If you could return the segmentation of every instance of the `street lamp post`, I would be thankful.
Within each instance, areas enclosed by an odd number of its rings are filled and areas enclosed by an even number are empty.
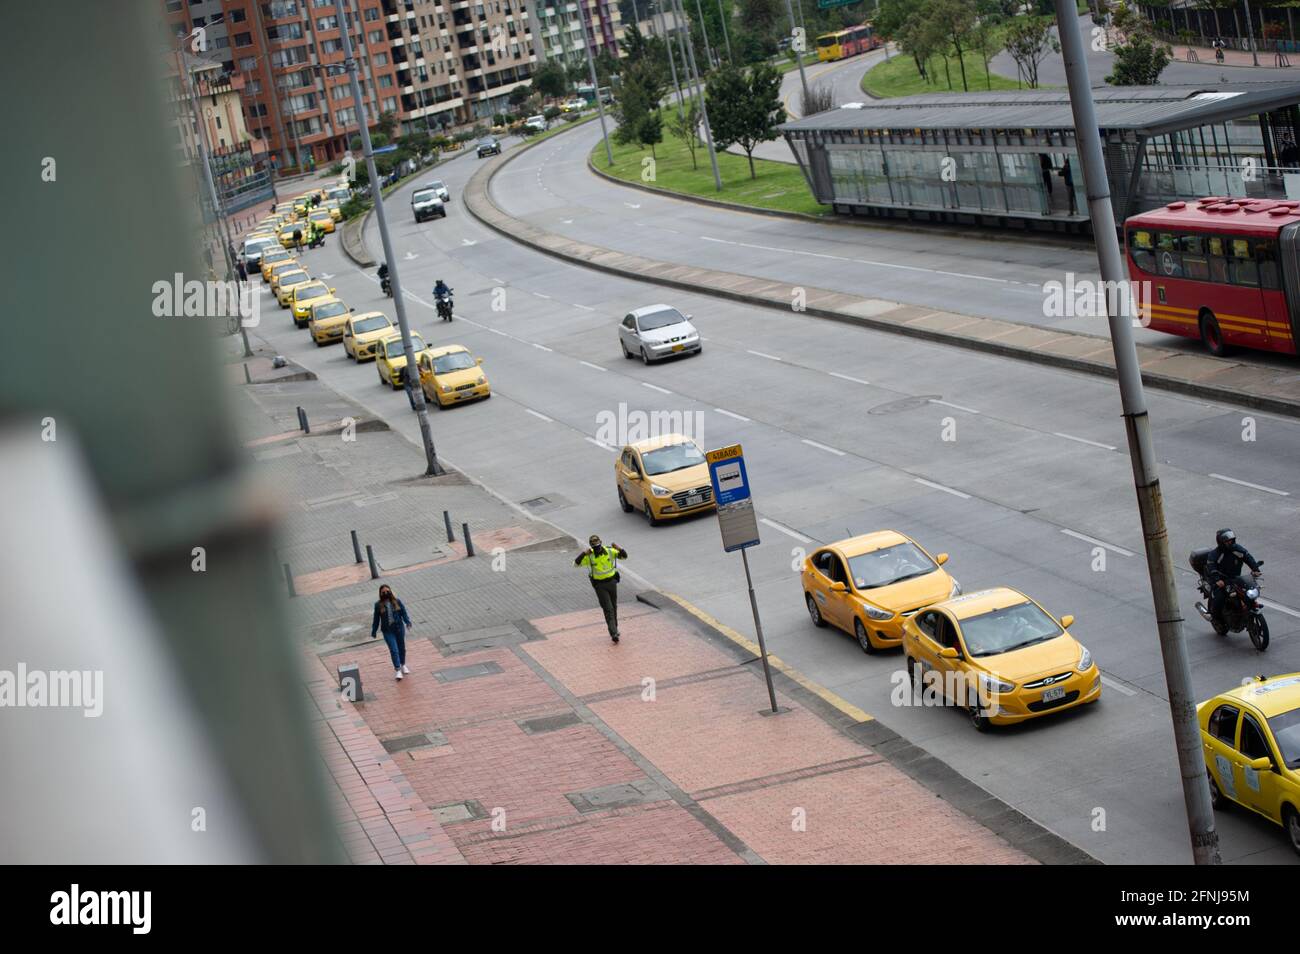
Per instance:
[[[336,0],[342,46],[359,128],[359,132],[374,202],[374,207],[392,291],[406,359],[407,391],[413,398],[427,464],[426,476],[437,476],[445,473],[438,462],[431,431],[423,388],[418,384],[418,374],[415,354],[383,203],[382,184],[377,173],[361,90],[357,74],[358,66],[353,56],[349,29],[343,0]]]
[[[595,96],[601,128],[609,167],[614,166],[614,160],[608,134],[605,114],[591,48],[595,41],[593,25],[588,36],[588,21],[583,19],[583,11],[580,6],[579,13],[579,19],[583,26],[583,43],[592,86]]]
[[[714,63],[707,34],[707,28],[702,13],[701,0],[695,0],[697,8],[697,14],[705,47],[706,55],[706,69],[713,69]]]
[[[804,104],[808,103],[810,99],[806,76],[803,61],[804,50],[795,49],[795,53],[800,77]],[[787,11],[790,18],[792,39],[796,27],[795,14],[790,0],[786,0]],[[803,30],[803,43],[806,48],[807,42],[807,35],[800,23],[799,28]],[[800,12],[802,20],[802,6]]]
[[[1126,309],[1107,308],[1128,313],[1107,314],[1143,534],[1194,861],[1203,865],[1220,864],[1219,848],[1191,682],[1189,662],[1178,601],[1142,378],[1132,331],[1133,302],[1124,260],[1117,238],[1102,147],[1081,35],[1076,27],[1077,11],[1074,0],[1054,0],[1075,128],[1078,153],[1083,172],[1101,275],[1107,287],[1127,290]]]
[[[675,66],[675,56],[673,50],[673,39],[667,28],[667,23],[662,4],[663,0],[659,0],[659,15],[665,49],[669,60],[672,81],[678,97],[678,109],[679,119],[683,118],[683,105],[684,97]]]
[[[734,62],[726,20],[728,15],[724,8],[723,0],[718,0],[718,4],[723,33],[729,62]]]
[[[694,82],[700,107],[701,117],[704,126],[706,142],[714,178],[716,191],[721,191],[722,186],[715,148],[707,110],[705,92],[694,56],[693,42],[688,28],[681,31],[685,36],[685,46],[690,74],[687,82]],[[679,25],[686,22],[682,6],[682,0],[674,0],[675,5],[674,13]]]

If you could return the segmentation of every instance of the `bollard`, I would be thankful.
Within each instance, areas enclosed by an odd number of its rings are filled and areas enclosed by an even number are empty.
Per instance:
[[[462,530],[466,548],[466,553],[467,557],[473,557],[475,554],[469,529],[467,523],[462,523]]]
[[[243,367],[247,385],[252,383],[248,365],[244,362]]]
[[[288,590],[289,595],[291,598],[296,597],[296,592],[292,575],[289,564],[285,563],[283,566],[284,575]]]
[[[338,674],[341,693],[346,700],[354,703],[364,701],[360,670],[357,663],[348,663],[338,667]]]
[[[354,551],[355,561],[359,565],[362,561],[362,556],[357,531],[353,530],[351,532],[351,539]]]
[[[301,431],[310,434],[309,424],[305,410],[301,406],[297,406],[297,412]]]
[[[366,545],[366,551],[372,580],[380,577],[379,571],[373,551],[372,545]]]
[[[454,534],[448,511],[444,510],[444,520],[446,529],[447,541],[449,543],[454,542]]]

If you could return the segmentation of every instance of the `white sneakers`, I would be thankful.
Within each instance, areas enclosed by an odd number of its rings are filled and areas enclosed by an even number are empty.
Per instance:
[[[398,681],[402,680],[403,676],[403,672],[401,668],[395,669],[395,679]]]
[[[400,670],[404,673],[409,674],[411,669],[407,666],[404,662]]]

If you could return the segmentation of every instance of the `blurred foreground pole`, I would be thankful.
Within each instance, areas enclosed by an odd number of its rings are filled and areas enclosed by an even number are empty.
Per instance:
[[[1220,864],[1219,848],[1191,682],[1189,662],[1176,589],[1143,384],[1132,332],[1134,301],[1116,231],[1100,136],[1074,0],[1054,0],[1075,126],[1077,150],[1082,168],[1102,279],[1108,288],[1125,290],[1122,299],[1111,295],[1108,319],[1142,527],[1194,860],[1197,865]],[[1123,307],[1113,307],[1117,298]]]

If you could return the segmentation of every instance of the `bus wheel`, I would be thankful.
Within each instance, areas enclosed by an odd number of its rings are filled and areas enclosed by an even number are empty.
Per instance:
[[[1222,331],[1216,317],[1212,312],[1206,310],[1201,313],[1199,324],[1199,329],[1202,342],[1209,353],[1217,357],[1223,357],[1228,353],[1228,349],[1224,341]]]

